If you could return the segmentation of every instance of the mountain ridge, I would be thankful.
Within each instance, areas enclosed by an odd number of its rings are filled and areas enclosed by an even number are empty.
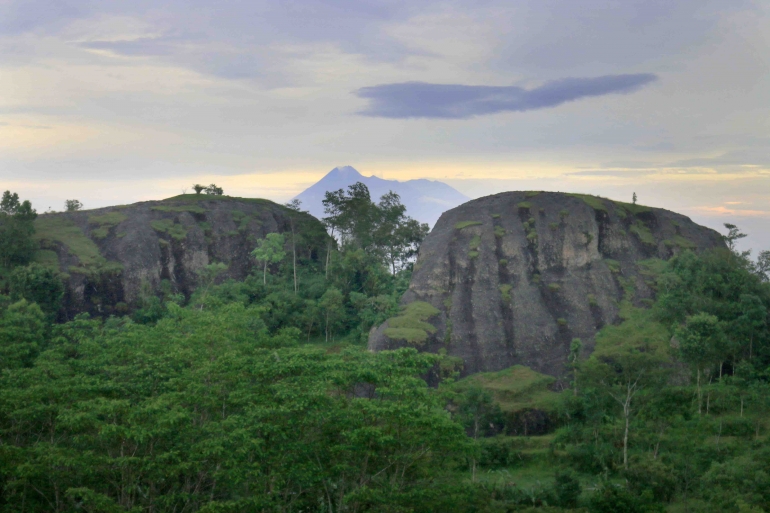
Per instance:
[[[407,207],[407,214],[421,222],[427,223],[433,227],[444,211],[463,204],[471,199],[450,186],[442,182],[422,178],[404,181],[388,180],[374,176],[365,176],[351,166],[337,166],[317,182],[293,198],[302,201],[302,208],[318,219],[324,218],[324,214],[322,202],[325,192],[343,189],[357,182],[364,183],[369,189],[373,201],[378,201],[381,196],[392,190],[400,196],[403,204]]]

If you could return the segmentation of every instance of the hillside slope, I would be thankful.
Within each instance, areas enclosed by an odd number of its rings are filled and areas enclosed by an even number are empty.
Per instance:
[[[658,262],[686,249],[701,250],[725,245],[717,232],[695,224],[688,218],[670,211],[610,201],[591,196],[538,192],[508,192],[474,200],[444,213],[422,245],[409,288],[403,298],[404,314],[389,320],[370,334],[369,349],[379,350],[412,344],[433,353],[445,348],[449,354],[464,359],[464,374],[501,370],[517,363],[556,377],[562,373],[572,338],[581,338],[588,353],[592,350],[594,335],[603,325],[618,322],[624,301],[640,306],[655,295],[648,277]]]
[[[404,181],[387,180],[374,176],[366,177],[350,166],[334,168],[318,182],[295,197],[302,201],[303,209],[307,209],[311,214],[320,219],[324,216],[322,201],[326,192],[345,188],[357,182],[362,182],[368,187],[373,201],[377,202],[381,196],[392,190],[400,195],[402,202],[407,208],[407,214],[419,221],[433,226],[444,211],[462,204],[470,199],[453,188],[441,182],[424,179],[419,179]]]
[[[40,215],[36,221],[36,236],[43,249],[35,256],[38,262],[58,268],[66,277],[65,309],[67,318],[79,312],[103,315],[124,313],[136,305],[142,294],[157,293],[164,279],[172,291],[189,295],[199,284],[198,272],[210,263],[223,262],[229,267],[219,278],[244,279],[255,264],[250,252],[255,246],[256,240],[271,232],[290,232],[290,214],[295,216],[295,227],[302,232],[304,243],[298,250],[303,256],[316,259],[326,244],[326,233],[320,222],[307,214],[294,212],[269,200],[198,195],[183,195],[161,201],[155,201],[83,211]]]

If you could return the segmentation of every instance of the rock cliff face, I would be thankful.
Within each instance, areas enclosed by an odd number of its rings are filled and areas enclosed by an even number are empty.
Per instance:
[[[223,262],[229,267],[220,277],[220,281],[227,278],[244,279],[256,264],[250,254],[258,239],[271,232],[290,232],[293,218],[294,228],[303,238],[297,250],[303,257],[317,259],[326,246],[326,232],[318,220],[307,214],[295,212],[267,200],[210,196],[185,195],[169,199],[84,211],[40,215],[36,222],[36,235],[43,248],[36,257],[37,261],[58,268],[66,277],[65,315],[69,318],[80,311],[98,315],[119,314],[132,310],[142,294],[157,292],[165,279],[170,290],[188,295],[198,286],[198,271],[210,263]]]
[[[508,192],[474,200],[444,213],[421,247],[409,289],[403,297],[404,312],[370,333],[369,349],[378,350],[413,344],[433,353],[441,349],[464,359],[464,374],[501,370],[517,363],[556,377],[562,374],[572,338],[581,338],[588,353],[592,350],[595,333],[605,324],[617,322],[623,301],[640,306],[654,296],[649,275],[656,264],[687,248],[696,251],[725,245],[717,232],[693,223],[689,218],[666,210],[621,203],[590,196],[537,192]]]

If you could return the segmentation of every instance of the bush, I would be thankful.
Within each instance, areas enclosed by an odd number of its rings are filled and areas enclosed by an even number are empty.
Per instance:
[[[556,472],[553,490],[555,505],[566,508],[574,508],[578,505],[578,500],[582,492],[581,486],[578,480],[569,473],[563,472]]]

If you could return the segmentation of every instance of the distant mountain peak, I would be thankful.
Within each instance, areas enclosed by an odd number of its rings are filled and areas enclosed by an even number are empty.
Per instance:
[[[328,177],[331,175],[337,177],[337,176],[345,178],[362,177],[361,173],[351,166],[347,165],[343,166],[338,166],[331,170],[324,178]]]
[[[345,189],[357,182],[362,182],[369,188],[372,200],[376,202],[383,195],[390,191],[398,193],[403,203],[407,208],[407,214],[422,222],[433,225],[444,211],[464,203],[470,199],[453,188],[442,182],[423,179],[417,179],[400,182],[395,180],[388,180],[374,176],[365,176],[351,166],[345,165],[336,167],[330,171],[319,181],[295,197],[300,200],[305,208],[313,215],[319,218],[324,217],[324,211],[322,203],[325,192]]]

